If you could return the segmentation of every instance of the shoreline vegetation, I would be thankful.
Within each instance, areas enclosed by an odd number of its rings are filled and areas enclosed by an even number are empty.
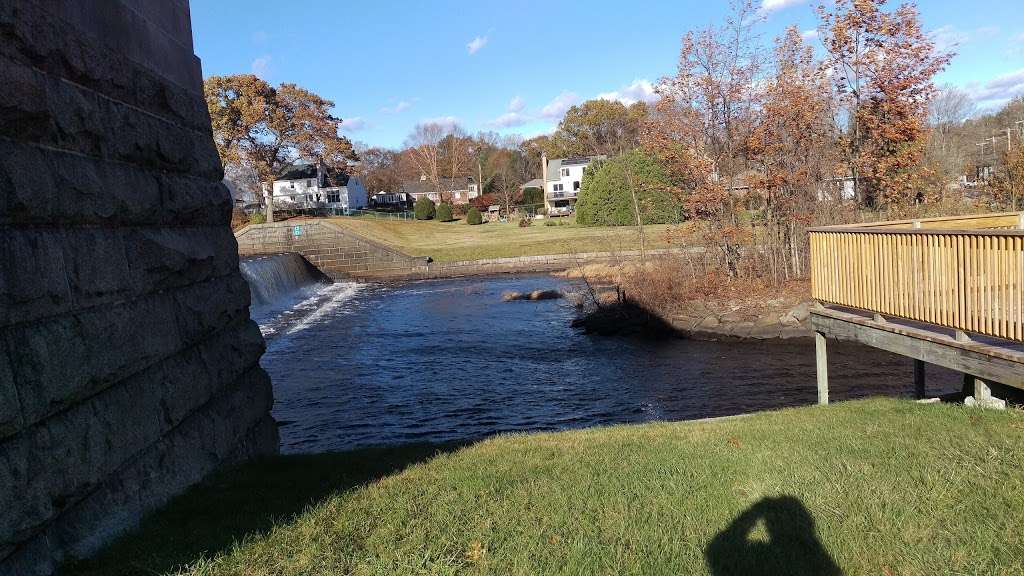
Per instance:
[[[632,261],[615,264],[585,264],[554,276],[582,281],[585,285],[583,315],[574,323],[586,332],[604,335],[644,335],[655,336],[674,335],[703,340],[753,340],[811,337],[809,317],[813,302],[810,298],[810,285],[805,279],[772,284],[758,278],[730,278],[720,274],[696,272],[698,265],[684,257],[669,256],[643,263]]]
[[[1024,569],[1024,487],[1019,465],[1024,459],[1024,413],[1018,410],[990,411],[890,399],[872,399],[703,421],[627,425],[549,433],[503,435],[462,446],[411,446],[276,457],[220,472],[145,519],[140,529],[123,537],[94,559],[66,564],[61,573],[76,576],[180,573],[189,576],[356,574],[736,574],[743,573],[872,574],[1021,573]]]

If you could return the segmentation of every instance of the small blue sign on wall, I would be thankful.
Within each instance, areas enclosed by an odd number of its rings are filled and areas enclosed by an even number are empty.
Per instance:
[[[297,225],[293,227],[293,236],[298,237],[302,235],[303,230],[302,226]]]

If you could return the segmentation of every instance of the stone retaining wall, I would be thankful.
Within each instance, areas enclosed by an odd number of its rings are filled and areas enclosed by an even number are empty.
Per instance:
[[[638,258],[640,253],[636,251],[544,255],[489,259],[441,263],[429,261],[428,257],[414,257],[355,233],[328,220],[316,219],[302,219],[264,224],[249,225],[236,232],[239,254],[244,257],[248,256],[285,253],[299,253],[332,279],[358,279],[387,281],[449,278],[467,276],[512,273],[537,273],[570,270],[582,264],[606,263],[611,264]],[[657,249],[646,252],[652,259],[682,253],[678,250]]]
[[[269,414],[272,401],[269,379],[257,363],[265,347],[258,328],[249,318],[249,290],[238,270],[237,246],[229,228],[231,205],[211,137],[198,59],[193,55],[188,0],[8,0],[0,3],[0,314],[0,574],[48,574],[65,555],[88,555],[155,507],[222,464],[277,450],[277,428]]]
[[[396,279],[414,276],[418,271],[426,270],[428,259],[424,257],[412,257],[352,232],[327,220],[321,219],[302,219],[262,224],[251,224],[235,232],[240,256],[248,256],[283,253],[299,253],[331,279]]]

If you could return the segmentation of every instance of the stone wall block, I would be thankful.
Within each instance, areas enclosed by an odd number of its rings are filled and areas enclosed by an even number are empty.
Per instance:
[[[230,218],[231,202],[227,191],[222,184],[185,175],[148,170],[122,163],[110,163],[70,153],[22,145],[0,138],[0,223],[41,224],[131,225],[152,224],[224,225]]]
[[[0,340],[0,440],[21,429],[24,425],[21,410],[21,405],[14,382],[13,374],[5,347]]]
[[[59,411],[109,386],[118,380],[179,351],[183,346],[176,319],[177,308],[172,295],[158,294],[115,306],[102,307],[37,323],[16,325],[3,332],[26,423],[33,423]]]
[[[0,476],[16,480],[24,473],[29,480],[17,500],[6,503],[12,524],[0,525],[0,541],[27,538],[46,523],[40,519],[54,516],[74,504],[120,468],[223,392],[225,385],[245,376],[256,380],[256,406],[267,406],[265,376],[261,369],[253,367],[262,351],[262,346],[253,347],[251,336],[241,342],[232,331],[226,330],[216,338],[144,371],[13,438],[0,451],[26,457],[6,463],[6,472],[0,470]]]
[[[22,318],[56,314],[70,309],[71,299],[60,233],[37,229],[0,229],[0,262],[5,280],[0,286],[0,326],[14,322]]]
[[[5,92],[0,102],[10,119],[0,125],[0,135],[16,140],[37,143],[94,157],[127,162],[158,170],[187,173],[218,181],[223,173],[212,139],[198,137],[207,136],[141,110],[111,100],[83,87],[68,83],[5,58],[0,58],[0,82],[15,84],[17,89]]]
[[[158,73],[129,58],[121,51],[102,46],[88,38],[68,32],[68,25],[55,18],[54,14],[46,9],[43,2],[17,4],[6,2],[0,4],[0,55],[41,69],[55,77],[66,78],[97,92],[194,129],[209,130],[209,120],[204,101],[186,87],[170,83]],[[175,2],[160,2],[171,6]]]
[[[157,229],[140,229],[128,231],[126,241],[128,258],[133,280],[140,292],[169,289],[232,273],[237,270],[236,244],[230,230],[225,227],[180,227]]]
[[[131,286],[125,283],[124,279],[129,277],[129,269],[124,235],[97,228],[80,228],[65,231],[65,236],[69,239],[63,244],[67,283],[72,300],[77,308],[89,307],[112,299],[132,296]]]

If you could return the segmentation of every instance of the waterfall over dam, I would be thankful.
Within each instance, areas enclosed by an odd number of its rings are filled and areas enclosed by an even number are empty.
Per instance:
[[[242,275],[248,283],[252,297],[251,312],[253,318],[258,318],[276,310],[286,308],[308,295],[313,291],[331,283],[326,276],[299,254],[285,253],[245,258],[239,262]]]

